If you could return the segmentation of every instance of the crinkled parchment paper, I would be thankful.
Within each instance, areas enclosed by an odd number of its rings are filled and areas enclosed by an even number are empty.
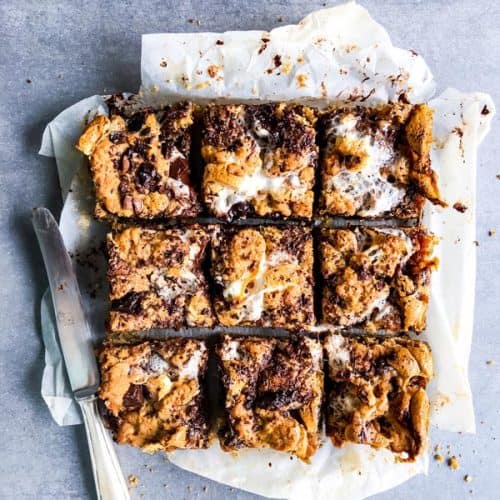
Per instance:
[[[398,99],[402,94],[411,102],[429,102],[435,111],[434,122],[433,166],[439,174],[442,193],[451,206],[458,201],[469,207],[464,214],[451,209],[426,207],[425,223],[442,240],[436,251],[442,263],[433,278],[427,331],[421,336],[432,346],[436,375],[428,389],[432,405],[431,424],[443,430],[473,432],[475,428],[471,394],[468,379],[468,364],[473,323],[475,268],[475,193],[477,148],[489,129],[495,108],[489,96],[481,93],[465,94],[451,88],[433,100],[434,83],[430,70],[420,56],[393,46],[386,31],[371,18],[366,10],[353,3],[312,13],[297,25],[284,26],[268,32],[228,32],[221,34],[159,34],[143,36],[141,104],[154,105],[185,98],[202,102],[210,100],[231,101],[297,100],[322,105],[333,101],[353,99],[370,104]],[[352,444],[337,450],[326,440],[309,465],[272,450],[243,450],[235,454],[223,453],[216,442],[209,450],[179,451],[169,454],[170,460],[181,467],[212,479],[267,496],[294,498],[361,498],[390,488],[427,469],[426,455],[413,464],[396,463],[390,452]],[[83,158],[74,148],[74,143],[92,114],[107,112],[103,96],[92,96],[63,111],[46,127],[40,153],[56,159],[65,202],[60,223],[68,249],[82,259],[102,242],[106,227],[92,219],[93,203],[87,169]],[[42,328],[46,351],[46,364],[42,384],[42,394],[55,420],[61,425],[77,424],[80,419],[67,385],[56,337],[50,297],[47,293],[42,300]],[[79,265],[76,257],[75,262],[86,308],[97,339],[103,337],[106,291],[95,286],[103,282],[101,261],[94,269]]]

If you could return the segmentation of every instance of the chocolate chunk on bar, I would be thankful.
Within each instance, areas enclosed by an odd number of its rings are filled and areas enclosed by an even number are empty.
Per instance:
[[[111,332],[125,332],[155,328],[174,328],[198,326],[210,327],[215,323],[209,298],[207,283],[202,268],[202,263],[209,237],[205,229],[197,225],[180,228],[158,230],[132,227],[119,232],[109,233],[107,240],[109,261],[108,268],[108,278],[110,286],[110,309],[108,327]]]
[[[258,105],[215,105],[206,107],[203,117],[202,144],[202,155],[206,164],[203,182],[203,199],[211,215],[228,220],[248,216],[269,216],[303,218],[308,219],[312,218],[314,176],[317,159],[317,147],[315,143],[315,113],[309,108],[293,104],[282,104]]]
[[[177,338],[163,341],[144,342],[134,346],[105,346],[99,354],[101,381],[99,396],[106,408],[115,439],[119,444],[127,444],[139,447],[148,452],[169,451],[179,448],[204,448],[208,446],[209,438],[209,427],[205,411],[205,398],[202,387],[206,370],[208,357],[207,349],[203,341],[184,338]]]
[[[370,218],[393,217],[404,219],[420,218],[426,197],[435,204],[445,205],[441,198],[437,184],[437,176],[431,167],[430,154],[432,139],[432,111],[427,105],[389,104],[373,108],[361,107],[337,107],[324,112],[319,120],[321,151],[321,181],[320,214],[335,216],[354,216]]]
[[[337,327],[355,327],[371,332],[378,330],[385,330],[389,332],[410,331],[420,332],[425,329],[427,308],[429,300],[431,273],[437,266],[437,260],[431,256],[436,239],[423,228],[405,228],[407,229],[359,227],[351,229],[323,229],[320,234],[319,257],[323,282],[322,293],[322,321]]]
[[[291,339],[279,338],[236,337],[226,336],[216,349],[225,393],[225,426],[221,429],[220,440],[222,448],[227,452],[243,448],[269,448],[293,454],[307,462],[320,445],[319,428],[323,389],[322,351],[320,342],[303,336]]]
[[[404,338],[389,338],[381,339],[365,337],[349,338],[331,332],[324,340],[325,355],[328,362],[326,420],[326,432],[336,447],[350,442],[369,445],[375,448],[386,448],[399,455],[401,459],[412,461],[425,449],[429,423],[429,403],[425,390],[427,384],[433,375],[432,357],[429,347],[425,342]]]
[[[108,218],[117,217],[143,219],[150,219],[180,216],[195,216],[200,210],[190,182],[189,154],[191,141],[190,136],[190,129],[193,122],[193,106],[188,103],[181,103],[155,112],[148,110],[138,112],[128,117],[116,113],[110,117],[99,115],[91,122],[77,143],[77,148],[90,158],[90,167],[97,201],[95,213],[98,218]]]
[[[313,255],[311,231],[307,228],[293,226],[285,227],[266,226],[238,227],[226,227],[218,226],[213,229],[211,249],[211,276],[215,287],[214,307],[219,323],[226,326],[243,325],[287,328],[296,330],[312,326],[314,322],[313,299]]]

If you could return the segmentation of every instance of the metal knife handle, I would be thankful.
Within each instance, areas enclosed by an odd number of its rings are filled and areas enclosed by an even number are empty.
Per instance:
[[[118,461],[111,437],[103,424],[101,416],[99,414],[97,403],[97,397],[93,395],[86,398],[77,399],[82,411],[85,428],[88,441],[93,472],[98,500],[130,500],[129,492]]]

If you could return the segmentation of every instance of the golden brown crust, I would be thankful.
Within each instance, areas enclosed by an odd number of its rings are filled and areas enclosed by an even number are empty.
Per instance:
[[[323,145],[321,163],[322,173],[321,186],[320,213],[324,215],[359,216],[372,218],[395,217],[404,219],[420,218],[425,198],[444,207],[437,184],[437,174],[431,169],[430,152],[432,137],[432,110],[425,104],[414,105],[398,103],[382,105],[374,108],[358,107],[336,107],[326,111],[320,116],[319,125]]]
[[[437,259],[431,257],[436,239],[422,227],[405,229],[360,227],[352,229],[322,229],[319,248],[321,272],[323,279],[322,304],[322,318],[324,322],[339,327],[357,327],[368,331],[385,330],[392,332],[407,331],[421,332],[425,329],[427,308],[429,300],[431,273],[437,266]]]
[[[221,446],[226,452],[243,448],[269,448],[294,454],[307,462],[320,445],[319,428],[323,389],[322,354],[319,341],[304,337],[290,339],[239,337],[226,336],[216,349],[225,392],[226,423],[220,434]]]
[[[177,329],[184,326],[213,326],[214,320],[209,297],[207,284],[201,267],[209,237],[207,232],[202,226],[194,225],[179,229],[156,230],[132,227],[108,235],[108,253],[109,257],[108,274],[111,306],[108,325],[110,332],[125,332],[155,328],[172,328]]]
[[[313,277],[312,270],[313,260],[312,237],[310,229],[300,227],[253,226],[244,228],[219,226],[213,229],[211,251],[211,273],[215,286],[214,308],[219,322],[224,326],[247,325],[288,328],[294,330],[314,325],[313,299]]]
[[[199,212],[195,194],[190,185],[189,153],[190,145],[190,130],[193,120],[193,105],[186,103],[181,103],[157,112],[146,110],[138,112],[128,118],[115,113],[110,117],[98,115],[88,126],[75,146],[90,158],[90,167],[97,201],[96,216],[100,218],[117,217],[147,219],[177,216],[193,216]]]
[[[164,341],[144,342],[134,346],[105,346],[99,354],[101,374],[101,383],[99,395],[107,410],[115,439],[119,444],[128,444],[139,447],[148,452],[162,451],[170,451],[177,448],[206,448],[209,442],[209,428],[204,409],[204,397],[202,385],[206,370],[208,357],[207,349],[203,341],[177,338]]]
[[[424,451],[426,445],[429,423],[429,404],[425,389],[433,374],[431,350],[426,343],[408,338],[391,338],[381,339],[361,337],[354,339],[331,333],[325,339],[324,343],[328,366],[328,374],[330,385],[327,397],[326,422],[326,432],[336,447],[348,442],[368,444],[375,448],[387,448],[400,455],[399,459],[412,461]]]
[[[221,218],[228,219],[246,215],[293,217],[310,219],[312,217],[314,176],[317,158],[317,147],[315,143],[315,113],[308,107],[281,103],[260,105],[219,105],[209,106],[204,110],[201,153],[206,164],[203,183],[203,199],[211,214]]]

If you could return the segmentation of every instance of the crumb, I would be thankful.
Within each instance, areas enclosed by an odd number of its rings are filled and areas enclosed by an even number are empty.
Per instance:
[[[464,477],[464,481],[468,483],[470,483],[472,480],[472,476],[468,474],[467,473]]]
[[[131,487],[133,488],[139,485],[139,480],[136,475],[132,474],[131,473],[128,477],[128,481]]]
[[[303,74],[299,74],[298,76],[297,74],[297,82],[298,88],[303,88],[307,86],[307,75]]]
[[[434,450],[436,453],[440,451],[441,447],[440,443],[439,445],[438,443],[436,446],[435,444]]]
[[[32,80],[30,79],[26,79],[26,83],[29,84],[33,83],[32,82]]]
[[[487,106],[488,105],[484,105],[484,107],[482,109],[481,114],[483,115],[487,115],[491,112],[490,111]]]
[[[434,455],[435,462],[436,460],[438,463],[442,463],[444,460],[443,456],[440,454],[438,453]]]
[[[488,366],[494,365],[495,363],[495,361],[493,360],[487,360],[486,363]]]
[[[500,179],[500,174],[496,174],[496,178],[499,179]]]
[[[285,17],[281,16],[278,18],[278,22],[284,22],[284,18]]]
[[[272,467],[272,463],[270,461],[268,464],[269,467]]]
[[[496,232],[495,230],[491,229],[488,232],[488,236],[492,237],[495,236]]]
[[[164,67],[163,68],[167,67],[167,62],[166,60],[162,60],[160,63],[160,67]]]
[[[207,486],[203,486],[203,491],[206,492],[207,492],[208,488]]]
[[[473,240],[475,241],[473,242],[476,247],[480,246],[479,245],[479,242],[477,240]]]
[[[453,456],[449,458],[447,462],[448,466],[453,470],[458,470],[460,467],[460,465],[456,456]]]
[[[467,206],[460,202],[456,202],[455,204],[454,202],[453,208],[457,211],[461,213],[464,213],[468,208]]]
[[[216,45],[224,45],[224,41],[219,39],[216,41]]]

